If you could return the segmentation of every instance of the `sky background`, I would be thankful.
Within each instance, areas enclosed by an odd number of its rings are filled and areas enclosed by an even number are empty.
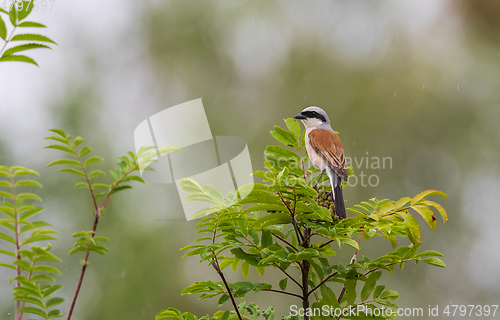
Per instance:
[[[111,170],[117,157],[134,148],[134,129],[153,113],[201,97],[213,136],[237,136],[247,141],[254,170],[262,169],[264,147],[275,142],[268,132],[309,105],[318,105],[328,112],[333,128],[340,133],[346,155],[359,160],[363,157],[392,157],[392,168],[378,169],[353,166],[356,174],[377,175],[380,183],[375,187],[357,185],[344,189],[348,207],[372,197],[397,199],[431,188],[447,192],[450,200],[438,200],[448,210],[449,222],[444,226],[440,220],[436,231],[423,227],[422,250],[434,249],[445,254],[446,270],[421,264],[405,266],[405,270],[382,278],[381,282],[400,293],[399,307],[422,307],[452,304],[498,304],[500,300],[500,259],[497,233],[500,222],[497,201],[500,190],[499,142],[500,98],[500,1],[407,0],[403,1],[196,1],[64,1],[56,0],[51,10],[33,12],[29,19],[48,25],[44,33],[59,44],[52,49],[30,53],[41,67],[18,63],[0,63],[0,164],[26,166],[40,171],[46,218],[61,232],[53,250],[64,260],[63,294],[69,301],[78,279],[80,257],[66,257],[72,245],[71,233],[92,228],[92,205],[84,190],[70,188],[76,180],[45,165],[62,155],[44,148],[48,128],[58,127],[84,138]],[[213,271],[193,258],[181,259],[179,248],[193,242],[195,223],[177,219],[182,209],[175,185],[137,186],[113,199],[97,233],[109,237],[110,252],[104,257],[93,256],[73,319],[114,319],[133,320],[152,319],[157,312],[172,306],[201,316],[216,311],[216,301],[198,301],[196,296],[179,296],[183,288],[198,280],[218,280]],[[293,300],[263,293],[246,297],[265,309],[272,304],[279,315],[288,313]],[[13,310],[8,281],[9,269],[0,270],[0,319]],[[378,239],[364,246],[360,253],[373,258],[390,250],[390,244]],[[269,272],[264,279],[277,286],[278,279]],[[242,278],[239,272],[228,276],[233,281]],[[258,280],[253,269],[249,279]],[[68,301],[61,308],[68,309]]]

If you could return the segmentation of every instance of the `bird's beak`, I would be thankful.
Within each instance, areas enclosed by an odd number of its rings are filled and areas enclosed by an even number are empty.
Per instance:
[[[295,116],[293,117],[296,119],[298,119],[302,120],[308,118],[305,116],[301,113],[300,113]]]

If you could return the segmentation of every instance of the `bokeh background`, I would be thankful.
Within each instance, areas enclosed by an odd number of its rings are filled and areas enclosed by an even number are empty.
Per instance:
[[[378,187],[355,185],[344,190],[349,206],[372,197],[396,199],[433,187],[449,194],[449,200],[440,200],[451,217],[445,226],[440,220],[436,232],[423,228],[423,249],[434,249],[445,253],[446,269],[410,264],[393,276],[385,276],[381,282],[402,294],[397,303],[402,307],[423,307],[452,304],[500,304],[500,253],[498,240],[500,180],[500,129],[500,2],[488,0],[322,1],[239,1],[225,0],[203,1],[58,0],[33,13],[31,19],[49,25],[45,33],[59,43],[55,49],[32,53],[41,68],[17,63],[0,63],[0,164],[29,166],[42,174],[45,216],[61,233],[54,249],[64,260],[63,295],[70,301],[80,269],[79,257],[66,257],[72,244],[71,233],[92,227],[92,204],[85,190],[71,188],[75,181],[71,175],[58,174],[56,169],[45,165],[61,155],[45,149],[46,128],[59,127],[84,138],[105,161],[104,166],[111,170],[117,157],[134,148],[133,131],[146,118],[166,108],[202,97],[213,135],[242,137],[248,143],[254,169],[262,169],[264,147],[274,142],[268,131],[310,104],[321,106],[329,113],[333,128],[339,132],[347,155],[360,161],[362,157],[392,157],[392,169],[353,168],[357,174],[378,175]],[[212,269],[191,258],[181,259],[179,248],[193,242],[195,222],[168,219],[183,212],[174,185],[139,186],[112,199],[97,232],[110,238],[110,252],[104,257],[93,255],[74,318],[100,320],[151,320],[158,311],[172,307],[202,315],[216,311],[216,300],[197,300],[197,296],[179,296],[183,288],[198,280],[218,280]],[[299,301],[263,293],[246,297],[264,307],[274,305],[278,317]],[[0,271],[0,318],[5,320],[13,309],[7,277],[13,275],[6,269]],[[391,249],[388,243],[379,239],[359,252],[372,258]],[[276,284],[282,275],[268,273],[266,280]],[[228,277],[232,280],[241,279],[240,271]],[[249,278],[257,279],[254,269]],[[61,308],[68,310],[68,300]]]

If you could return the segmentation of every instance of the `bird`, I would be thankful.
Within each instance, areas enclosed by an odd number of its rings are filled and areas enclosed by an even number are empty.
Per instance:
[[[342,181],[348,181],[348,175],[345,156],[342,143],[339,137],[331,127],[329,118],[326,112],[322,109],[316,106],[311,106],[304,109],[301,113],[297,114],[294,118],[302,121],[306,130],[305,135],[305,144],[307,153],[313,166],[321,171],[317,181],[313,188],[316,189],[322,175],[326,172],[329,178],[332,189],[335,211],[337,216],[342,219],[346,219],[346,213],[342,189]]]

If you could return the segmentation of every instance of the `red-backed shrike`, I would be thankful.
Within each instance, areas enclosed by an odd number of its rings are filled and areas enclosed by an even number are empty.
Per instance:
[[[315,189],[323,173],[326,172],[330,180],[336,215],[340,218],[346,218],[346,214],[342,190],[342,180],[347,181],[348,179],[347,167],[342,144],[338,136],[331,127],[328,116],[324,110],[318,107],[312,106],[305,109],[293,118],[300,119],[303,123],[306,129],[305,136],[305,141],[306,149],[312,165],[321,171],[321,173],[314,187]]]

